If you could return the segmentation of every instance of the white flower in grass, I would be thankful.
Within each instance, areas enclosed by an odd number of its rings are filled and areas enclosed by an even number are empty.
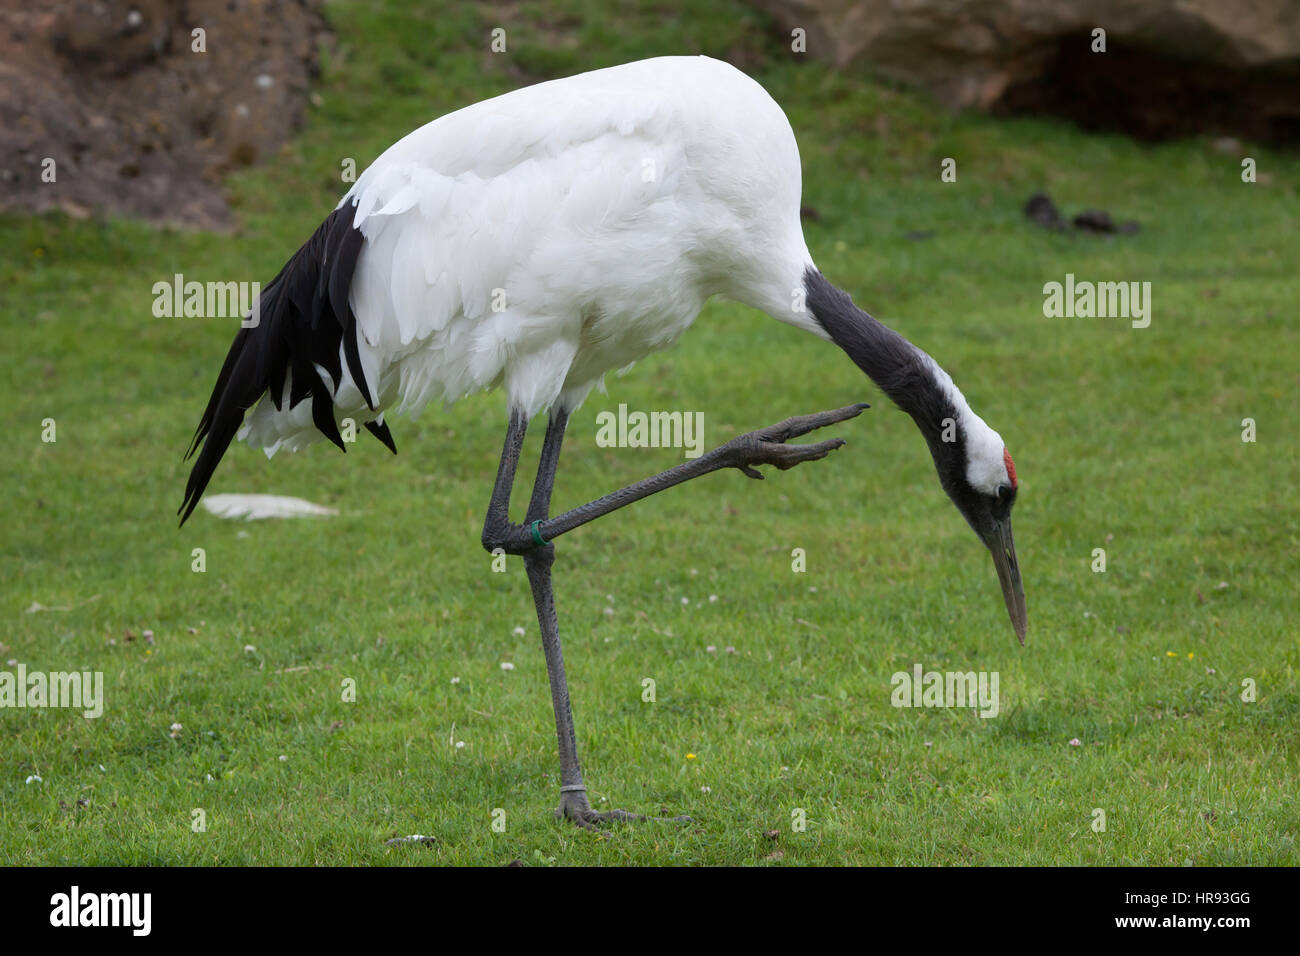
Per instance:
[[[25,781],[26,784],[29,785],[33,783],[43,783],[42,778],[38,775],[33,774],[28,776]]]
[[[515,667],[514,663],[509,661],[500,662],[500,669],[504,671],[513,671]]]
[[[517,626],[513,629],[512,634],[513,636],[519,638],[524,637],[526,633],[525,629],[521,626]]]
[[[453,676],[450,680],[451,685],[456,685],[461,682],[461,678],[458,676]]]

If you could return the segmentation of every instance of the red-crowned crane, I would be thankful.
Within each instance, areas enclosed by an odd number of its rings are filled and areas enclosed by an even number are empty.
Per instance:
[[[704,57],[663,57],[530,86],[442,116],[398,141],[374,162],[261,295],[259,321],[235,337],[189,451],[199,450],[179,513],[189,517],[235,435],[271,454],[327,437],[343,449],[338,423],[353,416],[395,452],[384,412],[415,411],[436,398],[449,403],[477,390],[503,386],[509,402],[505,441],[482,532],[483,547],[522,556],[535,601],[553,698],[561,768],[559,815],[592,829],[609,820],[644,819],[624,811],[595,812],[587,798],[576,746],[551,581],[555,539],[589,521],[683,481],[733,466],[758,479],[757,464],[785,469],[827,456],[842,439],[799,446],[787,440],[857,415],[865,404],[795,418],[741,436],[695,459],[552,518],[550,499],[567,420],[605,373],[673,344],[712,295],[724,295],[836,344],[916,423],[926,440],[944,490],[991,552],[1014,629],[1023,644],[1027,614],[1010,524],[1018,479],[1003,441],[970,407],[951,379],[931,357],[857,307],[815,268],[801,231],[801,159],[784,112],[759,84],[728,64]],[[507,507],[527,426],[543,410],[550,414],[525,521],[511,522]]]

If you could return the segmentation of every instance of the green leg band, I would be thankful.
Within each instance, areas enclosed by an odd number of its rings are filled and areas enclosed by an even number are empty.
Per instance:
[[[532,539],[537,546],[542,547],[550,543],[542,538],[539,528],[542,520],[536,520],[530,524],[530,528]]]

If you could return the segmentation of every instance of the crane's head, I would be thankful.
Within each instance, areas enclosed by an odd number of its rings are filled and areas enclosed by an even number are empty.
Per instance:
[[[1027,626],[1026,602],[1013,538],[1011,513],[1019,489],[1014,463],[1000,436],[966,406],[961,412],[941,419],[937,442],[928,429],[924,428],[942,485],[954,504],[990,551],[1010,618],[1020,643],[1024,643]]]
[[[834,287],[812,266],[806,267],[803,278],[807,305],[823,331],[902,409],[910,414],[925,437],[945,491],[990,551],[1010,618],[1018,638],[1023,645],[1027,626],[1025,598],[1012,534],[1011,511],[1018,493],[1015,467],[1000,436],[974,413],[947,373],[927,354],[853,304],[848,294]]]

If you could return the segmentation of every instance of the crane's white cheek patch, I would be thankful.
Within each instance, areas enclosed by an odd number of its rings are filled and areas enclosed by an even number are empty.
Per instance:
[[[324,506],[296,497],[260,494],[220,494],[205,497],[201,503],[208,512],[220,518],[254,520],[271,518],[322,517],[338,515],[337,509]]]
[[[972,487],[985,494],[996,494],[998,487],[1006,483],[1008,478],[1007,468],[1004,459],[1005,447],[1000,437],[972,413],[969,421],[965,423],[968,456],[967,479]]]

